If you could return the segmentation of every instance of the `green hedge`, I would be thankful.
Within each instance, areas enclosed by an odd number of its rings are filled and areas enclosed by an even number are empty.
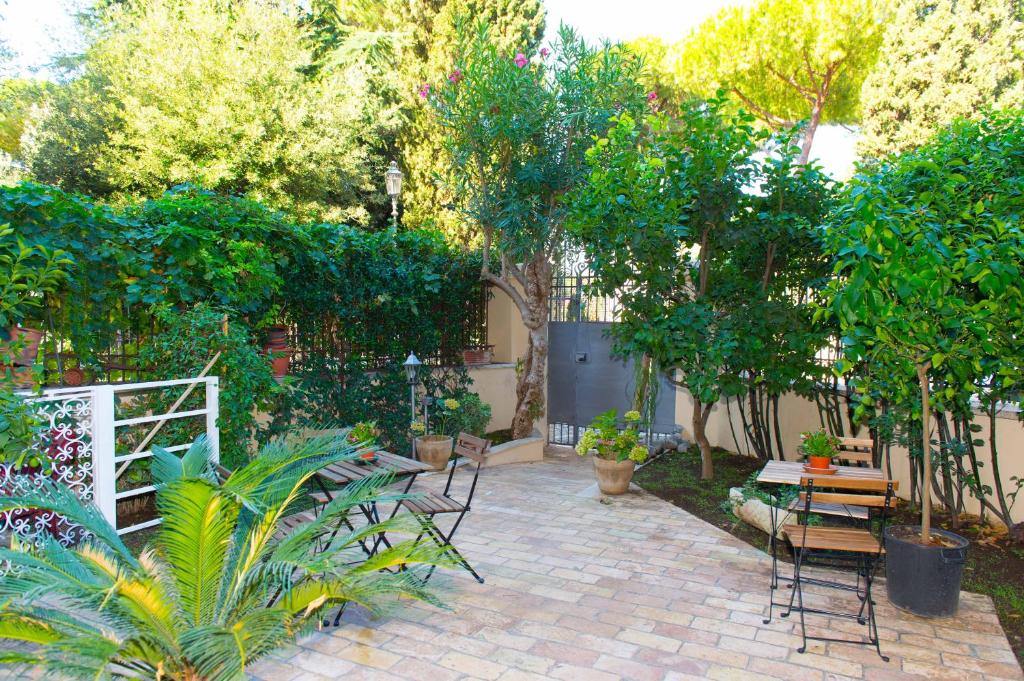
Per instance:
[[[167,334],[180,338],[191,323],[186,316],[200,305],[205,315],[224,314],[244,333],[251,348],[262,348],[266,326],[285,321],[294,329],[293,377],[281,392],[269,388],[239,395],[240,403],[231,406],[243,427],[229,428],[233,442],[224,442],[225,451],[244,449],[256,426],[241,413],[274,399],[277,416],[270,430],[283,430],[298,421],[351,423],[364,418],[379,421],[388,444],[404,443],[408,419],[408,395],[399,365],[410,350],[423,358],[451,363],[464,346],[482,342],[479,318],[483,293],[479,277],[479,256],[447,244],[439,235],[424,231],[365,231],[345,225],[298,223],[255,202],[187,187],[176,188],[161,198],[114,209],[42,184],[0,188],[0,224],[9,223],[25,242],[65,250],[71,259],[68,281],[39,308],[27,311],[26,325],[53,331],[47,345],[51,377],[56,369],[52,356],[59,338],[63,355],[76,357],[97,375],[116,379],[160,378],[167,373],[197,372],[205,362],[197,355],[190,366],[163,360],[140,373],[99,371],[111,351],[154,359],[147,345],[168,349]],[[245,372],[221,380],[265,387],[270,365],[239,361],[225,363]],[[466,391],[465,372],[448,373],[434,389],[446,393]]]

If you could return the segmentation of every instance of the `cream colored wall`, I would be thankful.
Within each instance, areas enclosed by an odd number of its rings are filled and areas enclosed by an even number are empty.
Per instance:
[[[1016,486],[1010,480],[1015,476],[1024,478],[1024,428],[1015,413],[1001,413],[996,420],[996,431],[1001,476],[1005,491],[1012,491]],[[801,432],[819,429],[821,425],[815,404],[794,394],[787,394],[781,398],[779,407],[782,436],[787,461],[799,459],[796,449]],[[712,444],[735,452],[736,448],[724,403],[720,402],[714,406],[707,428],[707,436]],[[910,486],[910,467],[908,451],[904,448],[893,446],[890,451],[893,478],[899,481],[899,496],[908,498]],[[986,442],[986,446],[978,449],[978,454],[984,465],[981,469],[982,483],[993,487],[994,481],[987,443],[989,439],[988,418],[981,414],[976,421],[984,430],[976,436]],[[678,390],[676,404],[676,423],[682,426],[688,435],[691,431],[693,400],[685,390]],[[1022,502],[1013,509],[1012,516],[1015,522],[1024,522],[1024,492],[1022,492]],[[738,415],[734,413],[736,434],[742,448],[745,444]],[[972,498],[966,498],[965,502],[968,512],[977,513],[979,504]],[[855,434],[844,414],[847,434]]]
[[[473,390],[479,394],[482,400],[491,405],[492,415],[488,430],[510,428],[516,405],[516,364],[525,354],[528,344],[528,332],[522,322],[519,310],[506,293],[492,287],[493,296],[488,303],[488,343],[494,346],[493,364],[471,368],[469,373],[474,383]],[[546,417],[537,422],[536,426],[542,433],[546,432]]]

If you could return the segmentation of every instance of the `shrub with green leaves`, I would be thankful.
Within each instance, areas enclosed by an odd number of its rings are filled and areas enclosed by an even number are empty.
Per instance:
[[[246,463],[257,434],[256,412],[269,409],[280,389],[272,374],[269,357],[262,353],[245,327],[231,319],[232,315],[205,304],[201,304],[183,313],[175,308],[162,308],[155,314],[162,330],[143,346],[139,360],[156,379],[173,379],[196,376],[219,351],[220,356],[210,373],[220,377],[219,411],[218,426],[220,431],[221,461],[230,468]],[[203,424],[180,421],[167,423],[154,440],[158,443],[178,444],[194,438]],[[143,400],[132,408],[167,410],[174,397],[159,395]],[[202,407],[203,390],[193,394],[194,405],[183,404],[181,410]],[[224,332],[225,315],[228,321]]]

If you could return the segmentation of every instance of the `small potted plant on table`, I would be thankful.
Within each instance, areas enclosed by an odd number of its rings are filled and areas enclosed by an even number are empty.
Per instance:
[[[830,435],[823,430],[812,432],[802,432],[801,437],[800,452],[805,455],[807,462],[805,471],[823,474],[833,473],[832,460],[838,453],[839,439]]]
[[[644,462],[648,455],[647,448],[639,443],[638,427],[641,417],[639,411],[627,411],[624,416],[624,428],[620,430],[616,411],[612,409],[597,416],[580,438],[576,448],[577,453],[582,456],[594,452],[593,461],[599,488],[602,493],[609,495],[620,495],[627,491],[632,478],[636,464]]]

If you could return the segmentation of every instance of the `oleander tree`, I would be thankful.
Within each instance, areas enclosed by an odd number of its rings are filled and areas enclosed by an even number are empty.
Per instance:
[[[425,84],[420,92],[430,101],[445,136],[451,167],[447,170],[453,189],[464,202],[463,217],[483,242],[482,278],[512,298],[530,335],[518,374],[516,407],[512,425],[513,437],[529,436],[536,420],[543,412],[548,344],[546,326],[554,263],[563,248],[567,207],[562,198],[587,177],[585,154],[593,136],[604,135],[615,113],[643,110],[646,96],[637,78],[642,65],[627,51],[608,44],[593,48],[564,25],[551,48],[502,51],[492,40],[488,27],[482,24],[462,32],[448,78],[440,85]]]
[[[1024,235],[1019,218],[1024,212],[1024,123],[1019,113],[990,114],[978,122],[958,121],[917,150],[893,157],[866,170],[852,181],[840,207],[829,222],[828,243],[837,263],[823,315],[834,315],[840,325],[845,355],[836,367],[839,372],[850,372],[857,363],[869,367],[851,378],[858,399],[855,414],[859,419],[871,413],[880,398],[920,420],[917,460],[920,467],[923,543],[930,541],[933,465],[939,454],[931,447],[933,412],[970,410],[974,394],[1009,396],[1001,387],[1017,387],[1024,360],[1020,339],[1024,333],[1024,294],[1020,286],[1024,265]],[[999,502],[1009,515],[1000,481]],[[999,481],[997,457],[993,472]]]
[[[639,120],[626,114],[588,151],[589,180],[571,195],[570,231],[583,243],[601,294],[617,296],[622,312],[612,332],[620,354],[647,357],[673,382],[685,388],[693,399],[692,430],[702,456],[702,479],[713,478],[712,448],[704,430],[717,401],[763,389],[770,395],[789,389],[787,379],[804,371],[817,346],[806,301],[789,294],[807,289],[822,272],[821,248],[815,228],[831,196],[831,184],[816,167],[799,164],[799,148],[792,134],[773,139],[755,128],[753,116],[734,110],[724,95],[706,102],[683,107],[679,120],[657,112]],[[771,457],[772,444],[761,439],[759,454]],[[763,425],[749,430],[752,441],[766,433]]]

